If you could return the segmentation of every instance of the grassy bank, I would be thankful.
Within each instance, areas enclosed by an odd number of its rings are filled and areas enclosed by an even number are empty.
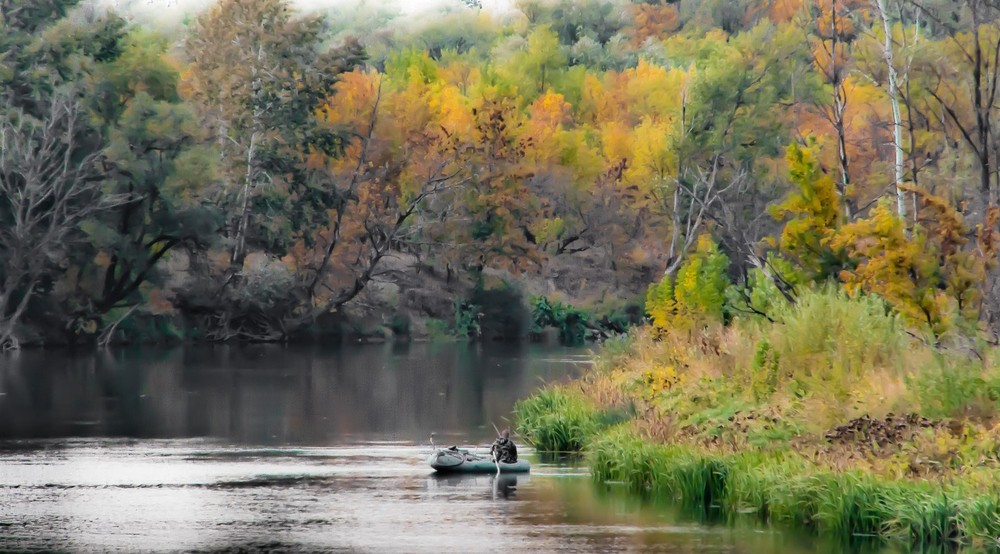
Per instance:
[[[997,549],[1000,532],[1000,354],[997,349],[954,338],[934,342],[912,335],[883,303],[873,298],[851,298],[831,289],[802,294],[795,305],[779,306],[770,312],[771,318],[735,318],[729,325],[711,324],[664,330],[644,329],[606,347],[594,371],[574,383],[545,390],[517,406],[520,433],[542,450],[583,450],[588,454],[595,480],[623,482],[638,492],[672,498],[688,507],[713,511],[724,517],[755,517],[770,523],[801,527],[846,540],[862,537],[909,542],[915,545],[966,545]]]
[[[943,545],[959,543],[981,547],[996,546],[996,537],[1000,535],[1000,496],[995,487],[987,484],[995,477],[986,472],[938,481],[890,478],[855,468],[839,471],[789,451],[773,452],[750,451],[731,453],[699,449],[684,445],[654,444],[626,430],[604,436],[592,444],[590,454],[593,474],[596,480],[623,482],[635,491],[645,494],[666,495],[687,508],[717,512],[728,517],[755,517],[767,522],[804,527],[845,541],[865,537],[882,540],[901,540],[915,546]]]

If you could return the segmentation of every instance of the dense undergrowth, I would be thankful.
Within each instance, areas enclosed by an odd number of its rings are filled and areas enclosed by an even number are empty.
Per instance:
[[[448,320],[434,319],[429,328],[431,338],[437,340],[480,338],[495,340],[543,339],[546,332],[551,329],[557,332],[559,343],[568,346],[579,346],[620,334],[644,322],[642,300],[616,301],[575,305],[543,296],[527,296],[521,286],[507,281],[500,281],[487,287],[480,283],[465,297],[454,301],[454,315]]]
[[[796,525],[842,539],[901,540],[916,545],[969,545],[979,548],[1000,548],[1000,353],[996,348],[954,336],[944,340],[926,339],[904,325],[897,314],[876,296],[849,296],[835,287],[801,291],[795,302],[771,305],[769,317],[735,317],[729,322],[642,329],[607,343],[593,371],[574,383],[546,389],[516,406],[519,429],[539,450],[585,450],[596,480],[623,482],[638,492],[672,498],[686,506],[730,517],[756,517],[766,522]]]

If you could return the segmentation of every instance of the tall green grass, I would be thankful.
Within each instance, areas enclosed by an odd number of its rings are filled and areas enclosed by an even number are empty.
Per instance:
[[[1000,375],[996,370],[996,366],[988,366],[984,369],[983,364],[975,360],[962,359],[952,354],[941,353],[935,356],[931,362],[907,379],[907,384],[921,407],[922,414],[932,418],[960,417],[967,415],[983,417],[991,417],[996,415],[1000,406]]]
[[[850,399],[864,377],[877,370],[897,370],[906,351],[908,339],[898,317],[890,312],[883,301],[873,296],[848,297],[844,292],[831,288],[804,291],[794,305],[784,304],[771,315],[776,322],[756,331],[762,335],[755,349],[746,379],[758,390],[772,391],[781,389],[795,395],[819,394],[830,399],[830,405],[841,404]],[[753,325],[745,325],[739,329],[743,335],[752,336]]]
[[[593,477],[599,481],[624,482],[634,491],[669,498],[688,508],[716,510],[729,517],[755,516],[764,521],[809,529],[823,535],[850,542],[866,538],[882,541],[901,540],[914,547],[963,544],[1000,549],[1000,495],[995,491],[973,489],[958,482],[940,483],[887,479],[859,471],[836,472],[819,467],[791,452],[746,452],[734,454],[717,454],[677,445],[652,445],[623,429],[597,438],[591,445],[589,453]]]
[[[537,450],[549,452],[578,452],[584,449],[592,438],[603,429],[629,418],[630,414],[624,411],[602,411],[581,392],[557,387],[548,387],[517,403],[514,408],[514,416],[517,429]]]

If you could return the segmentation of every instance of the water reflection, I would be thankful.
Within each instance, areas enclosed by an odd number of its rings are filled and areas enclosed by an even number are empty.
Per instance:
[[[436,488],[442,490],[478,490],[483,491],[485,496],[497,500],[517,500],[517,490],[519,485],[526,485],[530,479],[530,474],[482,474],[478,475],[472,474],[432,474],[428,479],[428,488]]]
[[[425,444],[434,431],[440,443],[461,440],[485,441],[494,435],[492,424],[502,425],[514,402],[542,383],[575,375],[588,360],[586,350],[527,344],[441,344],[419,343],[332,347],[288,347],[273,345],[194,347],[168,350],[128,349],[81,354],[32,350],[0,360],[0,438],[85,436],[168,437],[218,437],[243,444],[325,444],[397,439]]]

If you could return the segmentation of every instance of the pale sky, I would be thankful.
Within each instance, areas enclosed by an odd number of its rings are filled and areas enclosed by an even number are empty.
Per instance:
[[[213,4],[215,0],[95,0],[98,5],[114,7],[118,11],[124,14],[134,16],[143,20],[168,24],[175,23],[185,14],[198,12]],[[347,8],[362,6],[399,6],[403,13],[415,13],[433,10],[437,8],[464,6],[459,0],[293,0],[293,4],[303,11],[322,10],[340,6]],[[504,12],[512,7],[514,0],[482,0],[483,8],[495,12]]]

